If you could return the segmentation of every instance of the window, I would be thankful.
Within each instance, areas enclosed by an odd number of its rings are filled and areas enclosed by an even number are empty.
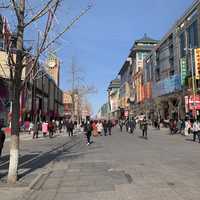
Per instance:
[[[2,38],[0,38],[0,49],[3,49],[4,47],[4,42]]]
[[[198,31],[197,24],[197,20],[195,21],[189,26],[187,30],[188,38],[189,46],[190,48],[194,48],[198,47]]]
[[[142,52],[139,52],[138,55],[138,59],[140,60],[144,59],[143,58]]]
[[[158,81],[160,80],[160,69],[158,67],[155,71],[155,80]]]
[[[148,55],[148,52],[139,52],[137,53],[138,55],[138,59],[141,60],[145,59]]]
[[[184,31],[180,36],[179,38],[180,42],[180,54],[181,58],[185,57],[186,53],[185,49],[186,47],[185,35]]]

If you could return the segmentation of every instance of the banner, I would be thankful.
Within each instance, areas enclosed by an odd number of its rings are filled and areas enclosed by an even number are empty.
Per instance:
[[[187,74],[187,67],[186,58],[184,57],[185,58],[181,58],[180,61],[181,75],[181,85],[185,85],[185,81]]]
[[[198,49],[195,49],[195,76],[198,81],[200,78],[200,48],[196,48]]]

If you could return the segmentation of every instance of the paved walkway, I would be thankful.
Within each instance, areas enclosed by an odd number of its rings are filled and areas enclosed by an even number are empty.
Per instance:
[[[178,135],[171,136],[165,128],[159,131],[153,129],[149,131],[149,140],[142,139],[140,130],[137,130],[134,135],[124,133],[120,133],[118,129],[115,129],[112,136],[94,138],[94,143],[88,147],[82,142],[76,144],[69,150],[66,146],[53,161],[50,169],[46,170],[32,186],[30,190],[24,194],[21,200],[58,200],[62,199],[77,200],[129,200],[196,200],[200,200],[200,160],[199,158],[200,144],[192,142],[191,139]]]

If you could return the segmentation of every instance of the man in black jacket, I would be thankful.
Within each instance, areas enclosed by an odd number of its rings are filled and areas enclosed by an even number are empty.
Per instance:
[[[3,130],[2,129],[2,125],[0,125],[0,158],[1,156],[3,147],[5,140],[5,134]]]
[[[108,128],[109,135],[111,135],[111,131],[112,131],[113,124],[111,120],[108,120],[107,126]]]
[[[104,136],[107,136],[108,125],[106,120],[103,121],[103,122]]]
[[[85,127],[84,127],[87,138],[87,145],[90,145],[91,144],[91,140],[90,140],[92,133],[93,128],[92,130],[92,123],[94,122],[87,120],[85,124]]]
[[[141,125],[142,125],[142,130],[143,136],[146,140],[147,138],[147,133],[148,123],[146,119],[146,117],[144,117],[144,118]]]

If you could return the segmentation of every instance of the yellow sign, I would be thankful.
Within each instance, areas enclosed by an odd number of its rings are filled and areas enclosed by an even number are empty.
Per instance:
[[[195,75],[196,79],[198,79],[199,81],[200,77],[200,48],[198,48],[194,50],[195,52]]]

